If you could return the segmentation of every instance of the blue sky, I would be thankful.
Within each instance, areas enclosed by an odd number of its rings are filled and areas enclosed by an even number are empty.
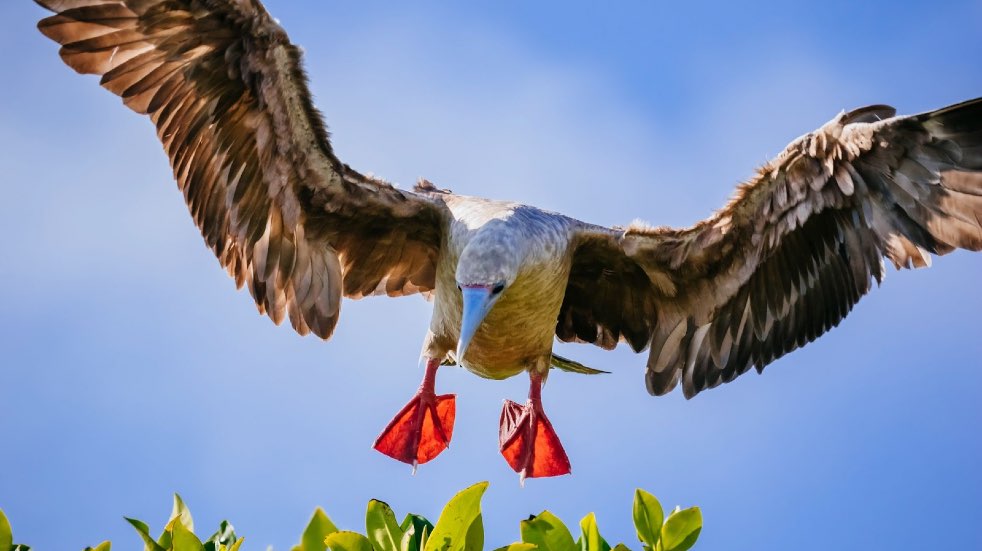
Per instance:
[[[519,519],[548,507],[571,525],[593,509],[608,540],[635,543],[629,504],[635,486],[654,492],[667,506],[699,504],[706,521],[699,549],[753,550],[982,548],[982,445],[979,440],[982,351],[981,255],[957,252],[916,273],[894,272],[830,335],[754,374],[686,402],[679,393],[654,400],[643,390],[643,356],[565,344],[559,352],[613,373],[600,379],[555,373],[545,391],[546,407],[574,463],[572,477],[532,481],[523,489],[496,450],[501,399],[525,397],[525,378],[493,383],[453,368],[441,371],[437,390],[457,393],[458,417],[451,449],[417,474],[369,449],[373,438],[418,386],[417,354],[429,320],[429,304],[419,298],[346,301],[338,332],[328,344],[270,324],[221,271],[191,222],[149,123],[123,108],[115,97],[61,65],[54,47],[33,28],[43,10],[23,0],[0,6],[0,49],[6,56],[0,99],[0,234],[6,236],[0,267],[0,363],[0,505],[12,520],[17,539],[43,550],[74,549],[110,538],[122,549],[138,544],[123,515],[162,525],[174,490],[182,494],[205,530],[227,517],[249,538],[248,549],[289,549],[315,505],[322,505],[341,527],[360,528],[365,504],[372,496],[389,501],[400,515],[411,510],[433,517],[454,491],[480,480],[492,481],[483,506],[489,546],[517,539]],[[306,52],[313,90],[334,135],[335,150],[350,165],[408,186],[420,175],[458,192],[524,201],[597,223],[623,224],[639,217],[656,224],[687,225],[722,205],[737,182],[790,141],[850,107],[889,102],[908,114],[982,95],[982,6],[979,2],[753,3],[524,3],[339,3],[268,0],[268,7]]]

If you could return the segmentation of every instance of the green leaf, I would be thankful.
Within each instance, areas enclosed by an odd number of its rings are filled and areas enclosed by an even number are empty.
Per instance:
[[[111,547],[111,542],[107,540],[101,543],[97,546],[93,548],[94,547],[86,547],[84,551],[110,551]]]
[[[481,482],[463,490],[454,496],[444,508],[425,546],[425,551],[481,551],[483,546],[483,526],[480,514],[480,500],[488,486],[488,482]],[[480,542],[480,546],[474,547],[476,542]]]
[[[193,519],[189,510],[178,493],[174,493],[172,512],[163,532],[157,541],[161,547],[168,549],[172,547],[172,533],[176,524],[182,524],[189,532],[194,533]]]
[[[204,543],[204,547],[205,551],[228,551],[229,546],[234,545],[238,538],[235,533],[234,528],[227,520],[223,520],[220,524],[219,529],[208,538]]]
[[[398,523],[392,510],[387,503],[372,499],[368,505],[366,515],[366,534],[376,551],[401,551],[404,532]]]
[[[484,547],[483,515],[479,514],[472,522],[466,534],[463,549],[470,551],[483,551]]]
[[[204,551],[203,544],[183,522],[175,522],[172,527],[171,534],[173,546],[173,551]]]
[[[150,534],[148,525],[138,520],[125,517],[123,518],[134,527],[144,542],[144,551],[167,551],[164,547],[157,543]]]
[[[12,529],[7,518],[1,508],[0,511],[0,550],[6,551],[13,546]]]
[[[660,533],[664,518],[664,513],[661,505],[655,496],[638,488],[635,493],[633,508],[633,518],[639,540],[653,549],[660,538]]]
[[[172,512],[168,524],[175,522],[179,522],[185,526],[189,532],[194,532],[194,527],[192,515],[180,496],[179,494],[175,493],[173,501]]]
[[[12,529],[7,518],[2,510],[0,510],[0,550],[7,551],[30,551],[30,547],[22,544],[13,545]]]
[[[544,551],[575,551],[577,547],[568,529],[560,519],[548,511],[544,511],[538,515],[520,522],[520,533],[522,542],[533,544]]]
[[[401,551],[419,551],[424,548],[427,537],[433,530],[433,525],[425,518],[421,516],[413,514],[408,514],[403,521],[400,527],[404,534],[400,546]]]
[[[532,551],[539,548],[535,544],[529,543],[520,542],[516,542],[496,549],[493,551]]]
[[[615,546],[614,545],[613,551],[631,551],[627,546],[622,543],[620,543]]]
[[[666,551],[686,551],[694,545],[700,533],[703,521],[700,509],[697,506],[683,510],[674,512],[666,519],[661,531],[662,548]]]
[[[324,544],[333,551],[374,551],[371,542],[364,536],[355,532],[347,531],[335,531],[325,538]]]
[[[219,529],[214,533],[205,542],[207,548],[207,543],[214,543],[215,549],[219,549],[221,545],[231,545],[238,539],[235,533],[234,528],[227,520],[223,520],[220,524]]]
[[[610,551],[610,546],[601,536],[598,529],[594,513],[590,513],[581,520],[580,525],[582,533],[580,540],[580,551]]]
[[[321,508],[317,507],[302,535],[300,545],[294,548],[295,551],[325,551],[327,547],[325,543],[325,538],[334,533],[338,532],[338,529]]]
[[[228,549],[227,551],[238,551],[245,539],[244,537],[239,537]]]

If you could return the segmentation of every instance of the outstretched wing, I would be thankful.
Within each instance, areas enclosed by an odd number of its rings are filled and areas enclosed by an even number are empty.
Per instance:
[[[357,173],[334,156],[319,112],[313,106],[301,65],[300,52],[257,0],[36,0],[55,14],[39,22],[40,31],[61,45],[61,58],[77,72],[101,75],[101,85],[121,97],[128,108],[151,117],[191,213],[204,238],[239,287],[247,284],[260,310],[278,323],[288,316],[295,330],[328,338],[336,325],[341,298],[383,293],[393,296],[434,289],[435,265],[447,208],[429,193],[414,194]]]
[[[982,250],[982,102],[981,98],[920,115],[895,118],[893,108],[876,106],[842,114],[819,129],[796,140],[750,182],[743,184],[728,205],[713,216],[688,229],[632,227],[620,232],[585,225],[580,232],[573,272],[557,330],[559,338],[613,345],[612,337],[651,347],[646,378],[649,393],[660,395],[670,391],[681,381],[686,397],[732,380],[753,366],[759,371],[777,358],[812,341],[839,323],[884,274],[884,256],[898,268],[929,266],[932,254],[941,255],[956,249]],[[642,344],[640,330],[651,329]],[[638,283],[638,270],[648,277]],[[603,293],[590,294],[599,285]]]

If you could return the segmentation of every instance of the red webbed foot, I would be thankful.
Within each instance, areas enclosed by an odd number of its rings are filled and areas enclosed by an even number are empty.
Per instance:
[[[435,374],[440,360],[427,360],[426,374],[418,392],[396,415],[377,438],[373,446],[376,450],[394,459],[415,466],[432,460],[447,448],[452,437],[455,414],[455,396],[451,394],[435,396],[434,389]]]
[[[500,451],[513,470],[520,474],[522,481],[527,478],[560,476],[571,472],[570,462],[556,432],[543,410],[541,400],[541,378],[533,374],[527,404],[523,406],[506,399],[501,415],[499,437]]]

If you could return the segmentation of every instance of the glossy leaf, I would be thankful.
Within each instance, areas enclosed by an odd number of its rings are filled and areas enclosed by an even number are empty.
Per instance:
[[[660,538],[660,533],[664,518],[664,513],[661,505],[655,496],[641,489],[637,489],[634,496],[633,513],[633,518],[639,540],[650,548],[654,548]]]
[[[336,531],[327,536],[324,543],[333,551],[374,551],[371,542],[364,536],[355,532],[347,531]]]
[[[168,525],[175,522],[181,523],[189,532],[194,533],[194,525],[192,516],[188,508],[178,493],[174,493],[172,509]]]
[[[111,551],[111,541],[105,541],[94,547],[86,547],[84,551]]]
[[[548,511],[544,511],[538,515],[520,522],[520,533],[522,542],[533,544],[544,551],[574,551],[578,548],[569,530],[560,519]]]
[[[469,551],[482,551],[484,548],[484,537],[483,516],[479,514],[472,522],[466,533],[463,549]]]
[[[138,520],[125,517],[123,518],[134,527],[144,542],[144,551],[166,551],[150,534],[148,525]]]
[[[538,549],[543,549],[532,543],[516,542],[496,549],[493,551],[532,551]]]
[[[7,518],[1,508],[0,510],[0,550],[5,551],[9,549],[13,546],[12,529]]]
[[[684,551],[690,548],[695,544],[702,527],[702,515],[698,506],[683,510],[674,512],[665,520],[661,530],[661,543],[663,551]]]
[[[632,551],[625,544],[621,543],[620,543],[615,546],[614,547],[612,551]]]
[[[219,529],[210,537],[204,543],[204,547],[205,551],[222,551],[224,545],[227,551],[239,539],[234,532],[234,527],[227,521],[222,520]]]
[[[376,551],[401,551],[404,533],[397,521],[391,508],[384,502],[372,499],[368,505],[366,515],[366,534]]]
[[[488,482],[481,482],[461,491],[452,498],[444,508],[435,526],[424,547],[425,551],[481,551],[483,544],[483,526],[480,514],[480,501],[488,486]],[[474,546],[480,541],[480,546]]]
[[[204,551],[203,544],[183,522],[172,522],[171,535],[173,547],[173,551]]]
[[[401,551],[419,551],[424,548],[428,536],[433,530],[433,525],[425,518],[421,516],[413,514],[408,514],[403,521],[400,527],[404,534],[400,546]]]
[[[590,513],[582,519],[580,523],[582,534],[579,542],[581,551],[610,551],[610,546],[601,536],[598,529],[594,513]]]
[[[293,547],[291,551],[324,551],[328,548],[324,542],[326,537],[338,531],[338,529],[321,508],[317,506],[302,535],[300,544]]]
[[[179,495],[175,493],[173,497],[173,504],[171,514],[163,532],[157,541],[161,547],[167,549],[172,547],[172,538],[175,525],[180,524],[193,534],[194,528],[193,519],[189,510]]]

